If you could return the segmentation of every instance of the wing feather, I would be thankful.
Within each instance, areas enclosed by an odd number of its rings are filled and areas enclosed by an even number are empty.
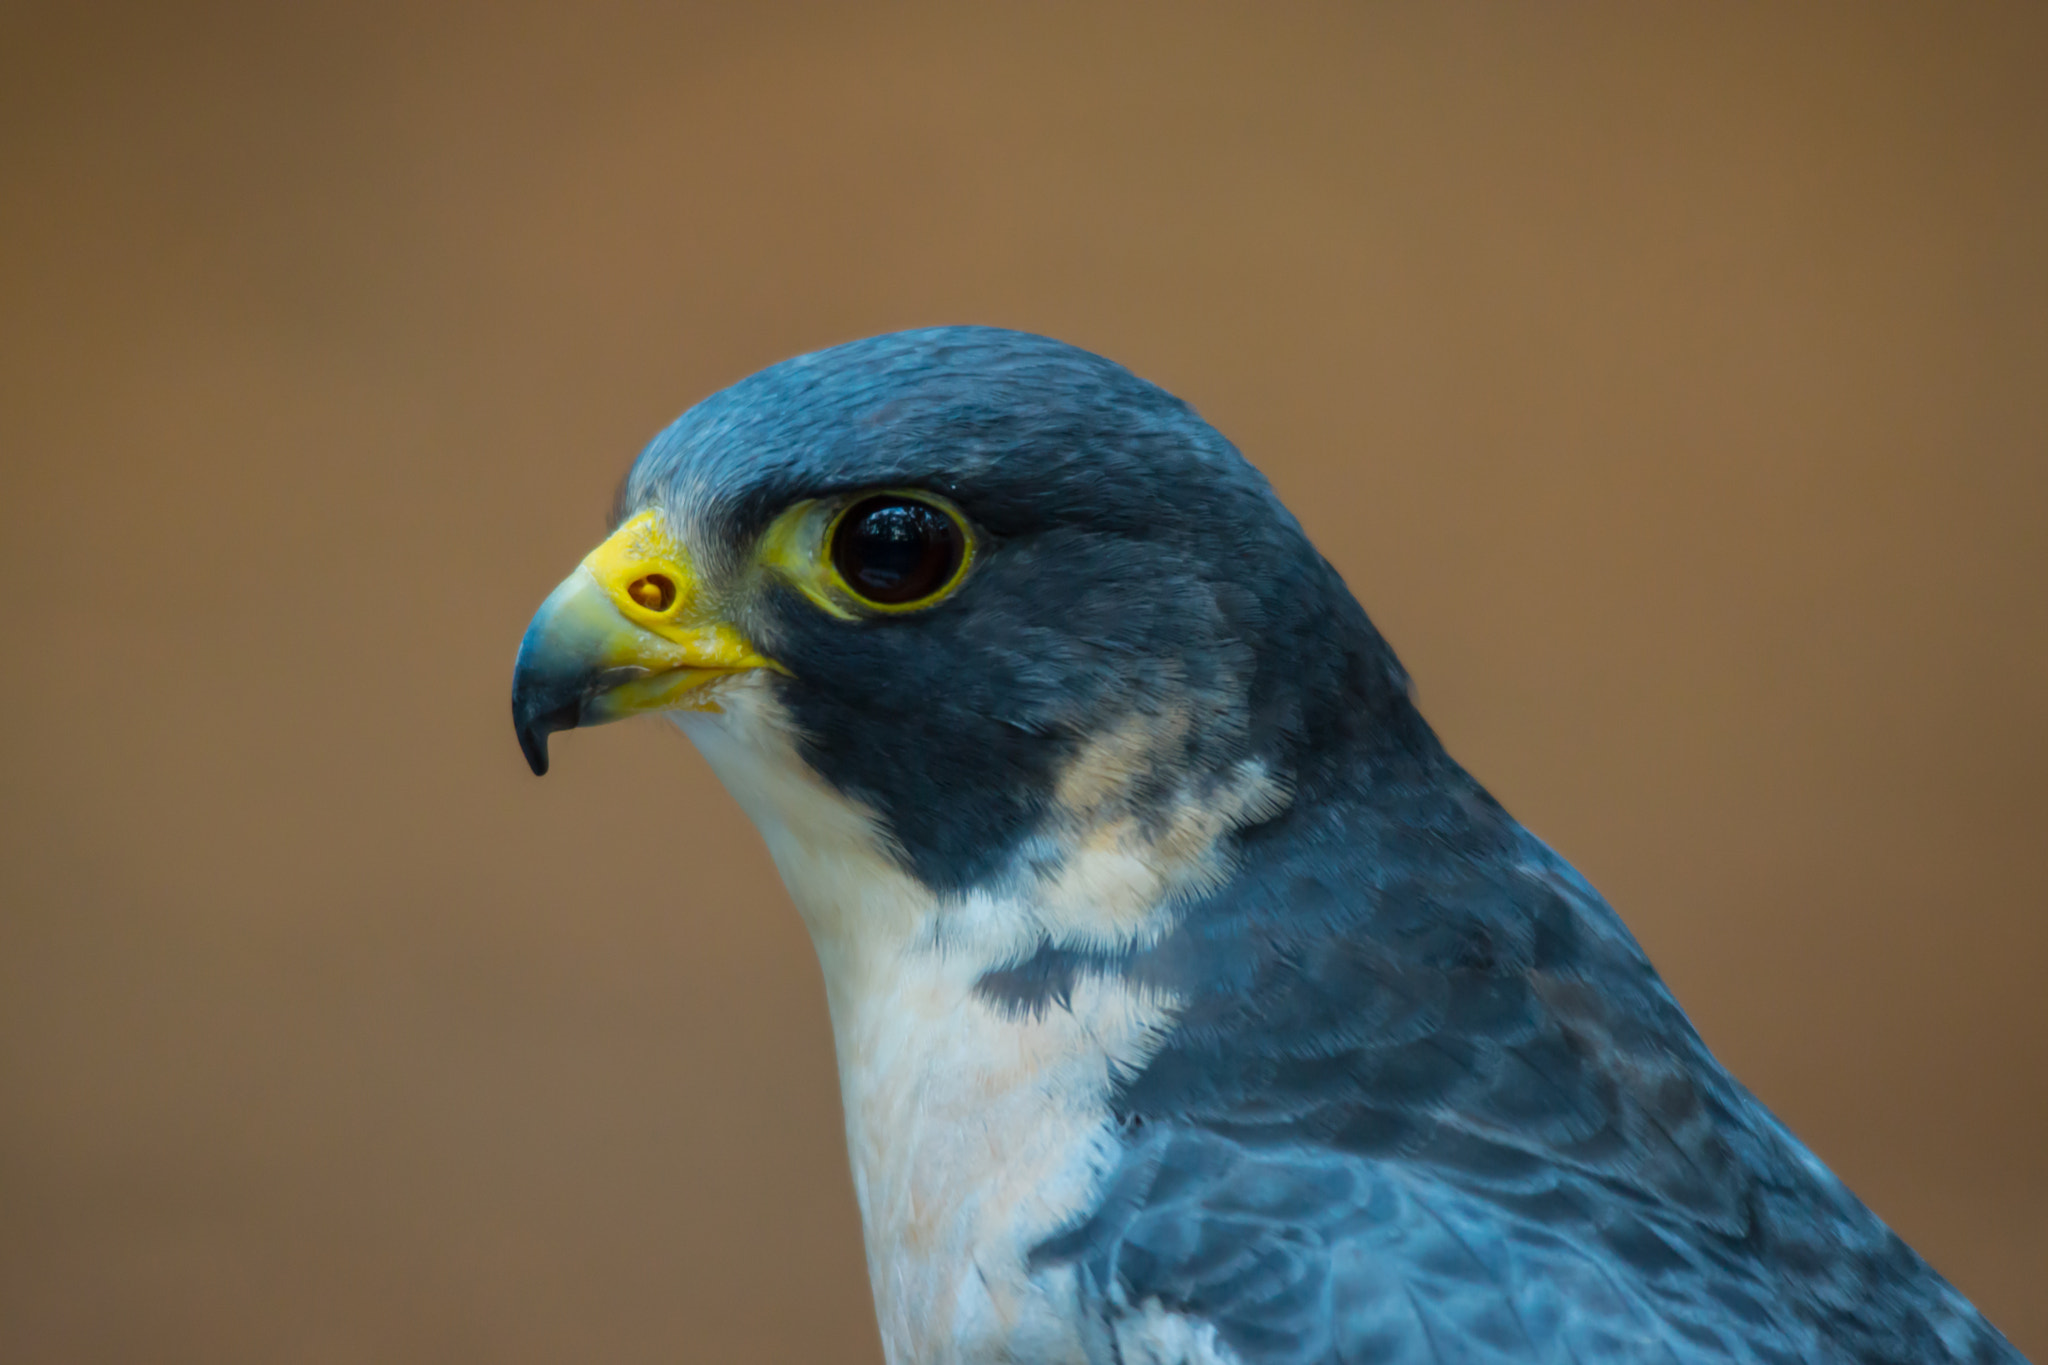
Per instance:
[[[1158,1056],[1120,1088],[1121,1161],[1094,1214],[1037,1250],[1040,1264],[1073,1264],[1112,1361],[1230,1360],[1250,1365],[1531,1361],[1887,1365],[2021,1360],[1993,1327],[1866,1208],[1714,1061],[1616,916],[1581,878],[1472,787],[1458,811],[1437,806],[1405,821],[1372,820],[1370,847],[1346,857],[1297,839],[1247,843],[1244,872],[1156,948],[1098,969],[1129,972],[1180,992],[1189,1004]]]

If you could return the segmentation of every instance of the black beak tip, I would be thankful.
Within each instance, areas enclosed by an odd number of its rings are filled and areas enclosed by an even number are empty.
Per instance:
[[[522,752],[535,777],[544,776],[549,768],[546,732],[527,727],[519,727],[517,733]]]
[[[515,703],[515,730],[522,752],[535,776],[543,776],[549,771],[548,736],[553,732],[575,728],[578,722],[579,707],[574,701],[544,713],[528,717],[522,714]]]

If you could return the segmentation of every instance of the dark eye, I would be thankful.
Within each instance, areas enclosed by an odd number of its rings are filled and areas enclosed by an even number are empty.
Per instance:
[[[910,498],[888,494],[866,497],[848,509],[838,521],[830,549],[833,564],[848,587],[859,596],[879,605],[898,606],[919,602],[948,586],[957,574],[967,549],[964,529],[944,509]]]

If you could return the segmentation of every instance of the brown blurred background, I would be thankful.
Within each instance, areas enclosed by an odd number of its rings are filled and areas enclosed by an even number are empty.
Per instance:
[[[828,7],[9,5],[0,69],[0,563],[11,586],[0,648],[0,1359],[11,1362],[877,1361],[822,1004],[809,948],[753,835],[682,740],[650,721],[569,738],[545,783],[525,773],[506,718],[510,658],[531,608],[599,535],[611,488],[643,441],[696,398],[784,355],[904,325],[977,320],[1049,332],[1112,355],[1192,400],[1269,472],[1402,652],[1452,750],[1612,896],[1723,1058],[2027,1350],[2048,1351],[2048,34],[2042,6]]]

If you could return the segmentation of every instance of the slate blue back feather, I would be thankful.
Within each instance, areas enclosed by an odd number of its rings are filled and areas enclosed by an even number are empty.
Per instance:
[[[1997,1331],[1872,1214],[1715,1062],[1613,912],[1560,858],[1518,826],[1411,721],[1396,742],[1364,740],[1330,790],[1244,835],[1233,883],[1189,908],[1177,930],[1155,948],[1089,968],[1125,972],[1184,993],[1190,1003],[1160,1054],[1119,1088],[1124,1157],[1110,1192],[1088,1220],[1038,1249],[1043,1263],[1076,1262],[1105,1323],[1148,1300],[1214,1325],[1245,1362],[1664,1361],[1854,1362],[2018,1361]]]

